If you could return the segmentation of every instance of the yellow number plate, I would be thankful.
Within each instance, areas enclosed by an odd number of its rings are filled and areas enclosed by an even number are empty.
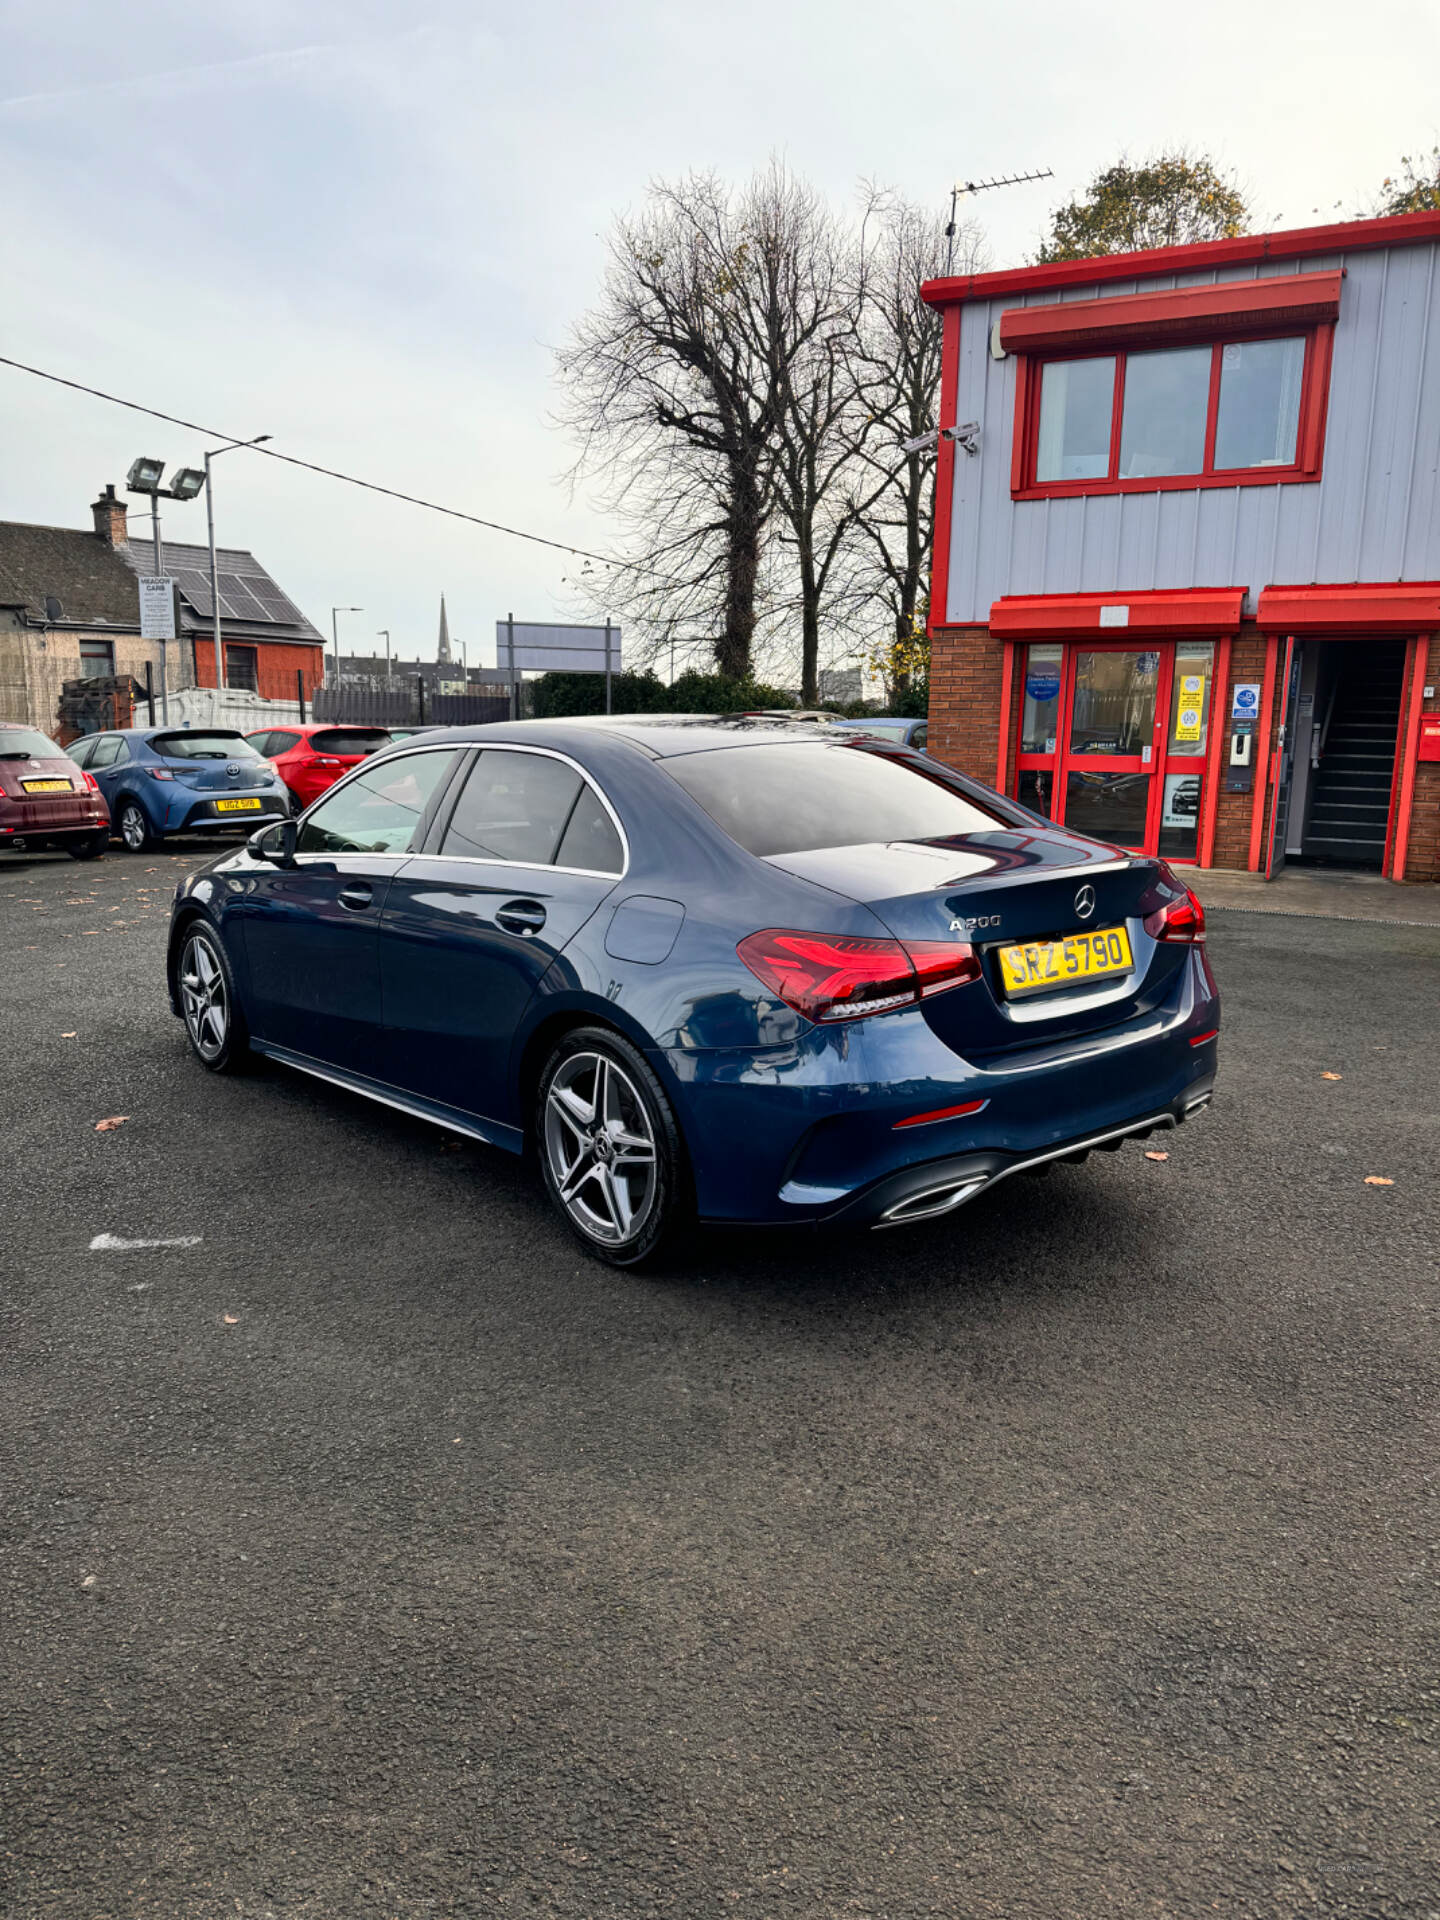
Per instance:
[[[1127,930],[1122,927],[1097,930],[1058,940],[1001,947],[998,954],[1005,990],[1011,996],[1049,990],[1097,978],[1122,974],[1133,969],[1133,959]]]
[[[31,793],[61,791],[72,791],[71,782],[66,778],[23,779],[21,783],[24,792]]]
[[[223,811],[260,810],[262,802],[257,798],[240,798],[236,799],[220,799],[215,802],[216,810]]]

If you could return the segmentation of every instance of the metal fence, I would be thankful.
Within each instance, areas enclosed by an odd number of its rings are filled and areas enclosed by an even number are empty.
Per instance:
[[[375,689],[320,687],[313,696],[313,716],[316,721],[356,725],[397,726],[435,725],[452,726],[494,723],[510,717],[510,694],[504,686],[489,687],[483,693],[437,694],[428,691],[419,678],[406,678],[387,688]]]

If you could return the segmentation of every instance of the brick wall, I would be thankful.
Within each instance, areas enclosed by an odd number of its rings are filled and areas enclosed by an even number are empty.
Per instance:
[[[1236,794],[1223,791],[1229,752],[1230,689],[1239,682],[1264,683],[1265,641],[1256,625],[1244,623],[1231,645],[1228,684],[1224,689],[1217,688],[1212,704],[1211,726],[1219,725],[1225,733],[1212,864],[1221,868],[1244,869],[1248,866],[1255,792]],[[1267,718],[1273,748],[1279,717],[1273,711]],[[1271,704],[1278,707],[1281,691],[1277,671],[1277,683]],[[1259,735],[1254,750],[1258,771]]]
[[[1416,765],[1413,803],[1405,873],[1406,881],[1440,881],[1440,762],[1423,762]],[[1420,684],[1423,715],[1440,714],[1440,632],[1430,636],[1427,664],[1423,680]],[[1438,691],[1426,701],[1423,697],[1423,685],[1434,685]]]
[[[307,704],[324,677],[323,648],[314,644],[291,644],[247,639],[235,643],[254,647],[257,655],[257,691],[262,698],[293,701],[296,697],[296,671],[303,673]],[[193,637],[195,685],[213,689],[215,681],[213,641],[201,635]],[[222,647],[229,646],[222,624]]]
[[[937,629],[932,637],[929,683],[929,752],[943,762],[989,784],[995,783],[1001,691],[1003,643],[992,638],[986,627]]]

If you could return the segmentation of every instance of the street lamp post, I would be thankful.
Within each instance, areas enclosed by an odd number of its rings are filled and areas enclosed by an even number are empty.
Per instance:
[[[332,632],[335,685],[338,696],[340,676],[338,630],[338,612],[343,611],[363,611],[363,608],[354,606],[344,607],[332,607]]]
[[[216,697],[217,705],[225,683],[221,634],[221,621],[211,464],[213,458],[226,451],[262,444],[272,438],[267,433],[244,442],[229,443],[223,447],[203,452],[204,466],[212,607],[212,620]]]
[[[159,498],[163,497],[183,502],[193,500],[206,482],[206,474],[188,467],[178,471],[170,489],[160,485],[166,462],[140,456],[133,462],[127,475],[127,491],[151,498],[154,577],[164,579]],[[160,638],[161,699],[163,720],[168,724],[168,684],[166,639]]]
[[[386,644],[386,677],[387,691],[391,685],[391,657],[390,630],[377,630],[377,637],[383,637]]]

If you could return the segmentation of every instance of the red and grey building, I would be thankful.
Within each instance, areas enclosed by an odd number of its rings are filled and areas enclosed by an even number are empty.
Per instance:
[[[1440,880],[1440,212],[1420,213],[932,281],[923,295],[943,316],[943,368],[931,624],[930,751],[1067,825],[1171,860],[1275,873],[1288,859],[1378,870],[1393,880]]]

